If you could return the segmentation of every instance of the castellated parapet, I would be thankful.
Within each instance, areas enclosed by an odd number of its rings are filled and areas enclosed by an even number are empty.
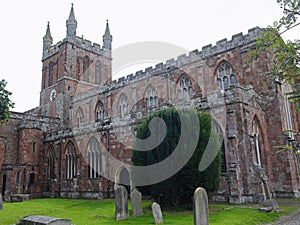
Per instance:
[[[110,86],[112,88],[117,88],[142,79],[145,79],[154,74],[165,72],[172,66],[178,68],[182,67],[184,65],[206,59],[219,54],[223,52],[229,51],[235,48],[242,47],[246,48],[251,47],[248,45],[254,44],[256,40],[260,35],[263,29],[258,27],[253,28],[248,30],[248,33],[244,35],[242,32],[237,34],[233,35],[231,40],[224,39],[217,41],[215,47],[210,44],[203,47],[201,51],[197,49],[192,51],[187,55],[185,54],[178,56],[176,60],[173,58],[166,61],[166,63],[162,63],[156,64],[154,68],[153,67],[149,67],[144,70],[137,71],[135,74],[130,74],[126,76],[118,78],[118,80],[113,80]]]
[[[121,77],[116,80],[114,80],[110,83],[103,86],[86,92],[78,95],[74,97],[74,101],[82,100],[88,96],[105,93],[125,86],[131,83],[137,82],[143,79],[147,79],[152,76],[166,74],[171,67],[179,68],[185,65],[209,58],[227,51],[240,47],[247,48],[254,44],[256,40],[259,36],[263,29],[257,27],[249,29],[247,34],[240,33],[233,35],[231,40],[224,39],[217,41],[215,46],[209,45],[202,47],[202,50],[200,52],[198,49],[191,51],[188,55],[184,54],[180,55],[175,59],[173,58],[168,60],[164,63],[159,63],[152,67],[152,66],[145,69],[135,72],[135,74],[130,74],[126,76]],[[90,42],[85,40],[85,44],[81,44],[84,46],[92,46]],[[93,46],[99,46],[98,51],[107,51],[99,48],[101,47],[94,43]]]
[[[66,43],[74,44],[77,47],[90,52],[108,57],[111,57],[111,51],[104,48],[100,46],[100,44],[90,42],[92,41],[87,40],[82,37],[75,37],[75,39],[70,37],[66,37],[66,38],[54,45],[50,47],[50,49],[45,51],[43,55],[42,61],[43,61],[52,56],[58,53],[59,51],[60,46],[61,46]]]
[[[25,129],[36,129],[46,132],[50,129],[57,128],[60,124],[60,119],[58,118],[50,117],[46,116],[34,115],[23,113],[16,113],[14,112],[11,116],[12,119],[18,119],[20,122],[18,126],[18,130]]]

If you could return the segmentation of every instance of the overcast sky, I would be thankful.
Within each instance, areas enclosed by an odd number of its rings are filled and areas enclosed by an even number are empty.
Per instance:
[[[282,14],[280,9],[275,0],[210,0],[187,0],[183,1],[169,0],[153,0],[149,1],[133,0],[120,1],[110,0],[105,1],[97,0],[73,0],[21,1],[12,0],[8,1],[1,1],[0,6],[0,52],[0,79],[5,79],[8,83],[7,89],[13,92],[12,99],[16,104],[14,111],[21,112],[39,106],[39,96],[41,80],[41,73],[42,39],[45,34],[47,21],[50,22],[51,33],[55,44],[66,36],[66,21],[70,11],[71,3],[74,3],[75,15],[78,23],[77,30],[77,36],[84,36],[84,38],[102,45],[102,37],[104,33],[106,20],[108,19],[113,40],[113,49],[119,47],[136,42],[147,41],[161,41],[176,45],[188,50],[200,49],[204,46],[210,44],[215,45],[216,41],[224,38],[231,39],[231,36],[240,32],[246,33],[250,29],[256,26],[265,27],[279,19]],[[287,34],[287,39],[295,39],[299,37],[300,29],[295,30]]]

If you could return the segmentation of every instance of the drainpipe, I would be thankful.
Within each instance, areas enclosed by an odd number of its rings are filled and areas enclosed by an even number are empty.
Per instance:
[[[61,173],[62,167],[62,137],[60,137],[59,148],[60,150],[59,155],[60,153],[59,160],[59,176],[58,174],[59,181],[58,179],[59,184],[58,186],[59,188],[58,192],[59,190],[59,196],[61,193],[61,179],[62,181],[61,177],[62,171]]]
[[[108,152],[107,154],[109,155],[110,147],[109,149],[110,144],[109,131],[109,127],[107,130],[107,152]],[[110,168],[109,161],[109,157],[107,159],[107,166],[108,170],[107,173],[108,173],[107,175],[109,176],[107,176],[109,179],[110,175]],[[108,196],[109,199],[110,197],[110,180],[108,179],[107,192]]]

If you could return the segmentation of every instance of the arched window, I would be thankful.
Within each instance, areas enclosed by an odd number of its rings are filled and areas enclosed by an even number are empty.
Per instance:
[[[67,145],[65,156],[66,160],[66,177],[67,179],[71,179],[75,177],[76,177],[77,171],[77,157],[75,147],[73,143],[71,142],[70,141]]]
[[[53,85],[54,77],[54,64],[55,63],[51,62],[49,64],[49,85],[47,86],[52,86]]]
[[[84,122],[84,118],[83,111],[79,106],[79,110],[78,108],[76,115],[77,119],[77,122],[78,126]]]
[[[95,114],[96,116],[96,121],[103,121],[104,117],[104,107],[102,101],[99,101],[96,106]]]
[[[290,140],[294,140],[294,134],[292,131],[294,130],[293,125],[293,120],[291,110],[291,106],[289,97],[290,97],[288,93],[291,93],[293,90],[290,84],[284,83],[281,85],[283,96],[283,110],[282,110],[284,114],[283,126],[283,130],[288,131],[287,133],[286,131],[287,138]]]
[[[101,169],[102,169],[100,145],[98,141],[94,138],[89,142],[88,149],[88,177],[92,179],[92,178],[96,178],[100,176],[101,174]]]
[[[48,170],[48,175],[49,179],[55,179],[55,166],[56,156],[55,151],[52,145],[51,145],[48,150],[47,158]]]
[[[81,76],[80,69],[80,61],[81,60],[77,59],[76,64],[76,79],[79,80],[80,80],[80,74]]]
[[[193,89],[191,85],[190,79],[188,77],[184,76],[180,79],[179,83],[178,94],[178,98],[180,99],[185,98],[183,99],[188,99],[193,96]]]
[[[30,178],[29,183],[30,185],[34,185],[35,183],[35,173],[33,172],[30,173]]]
[[[222,63],[219,67],[217,73],[217,83],[218,87],[222,92],[230,86],[237,85],[237,82],[236,77],[233,73],[232,67],[227,63]]]
[[[129,111],[129,105],[127,96],[123,94],[120,99],[119,108],[120,113],[120,117],[122,118],[126,115],[128,115]]]
[[[100,68],[101,70],[100,66],[100,62],[98,59],[95,64],[95,84],[100,84]]]
[[[157,95],[156,91],[153,87],[149,87],[147,91],[146,92],[145,100],[146,106],[146,111],[147,111],[152,108],[157,108],[159,103],[159,99]]]
[[[254,155],[254,161],[257,165],[262,166],[261,159],[261,135],[259,126],[259,122],[257,118],[255,117],[253,120],[252,126],[254,142],[254,149],[255,151],[253,155]]]
[[[90,63],[90,60],[88,56],[85,56],[83,59],[83,80],[87,82],[89,81],[89,76],[88,72]]]

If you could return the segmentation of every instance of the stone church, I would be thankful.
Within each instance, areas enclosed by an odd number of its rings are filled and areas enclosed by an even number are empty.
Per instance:
[[[30,198],[49,197],[90,198],[98,199],[112,197],[116,184],[125,184],[130,192],[133,188],[129,167],[131,154],[130,147],[134,134],[135,126],[149,113],[171,106],[189,106],[201,111],[210,112],[222,141],[221,153],[222,157],[220,184],[219,190],[212,195],[212,200],[234,203],[261,202],[266,196],[266,191],[261,178],[266,177],[271,195],[279,197],[300,197],[299,155],[289,152],[277,152],[276,146],[289,144],[297,148],[297,138],[293,132],[283,132],[287,130],[298,131],[300,119],[293,105],[284,94],[292,88],[286,83],[266,78],[264,74],[269,71],[272,57],[267,51],[254,61],[249,62],[249,50],[255,46],[255,40],[263,30],[257,27],[249,30],[247,34],[234,34],[231,40],[224,39],[219,41],[214,45],[208,45],[199,50],[195,50],[187,54],[116,80],[112,80],[112,36],[107,22],[102,46],[80,37],[76,36],[77,20],[72,6],[66,25],[66,37],[54,45],[49,23],[43,41],[42,68],[42,78],[39,107],[22,113],[12,113],[9,121],[0,128],[0,189],[5,200],[16,194],[29,194]]]

